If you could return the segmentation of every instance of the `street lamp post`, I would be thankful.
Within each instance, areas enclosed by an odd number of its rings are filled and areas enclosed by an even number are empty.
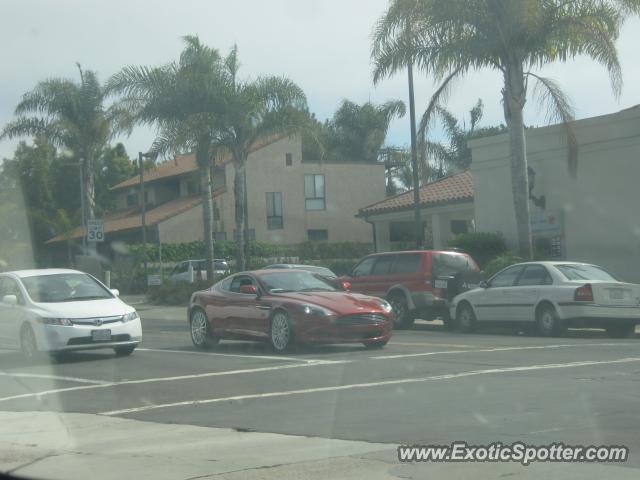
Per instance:
[[[143,260],[144,270],[145,286],[148,280],[148,267],[146,243],[146,205],[144,183],[144,158],[154,158],[153,154],[139,152],[139,158],[138,156],[140,179],[139,184],[140,188],[141,216],[142,241],[143,245]]]

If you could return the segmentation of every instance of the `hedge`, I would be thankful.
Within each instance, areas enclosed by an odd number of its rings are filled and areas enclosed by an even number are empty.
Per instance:
[[[476,261],[480,267],[486,270],[486,267],[491,260],[508,252],[504,239],[500,233],[491,233],[475,232],[473,233],[461,234],[454,237],[449,243],[449,247],[458,248],[469,253]]]
[[[486,264],[484,268],[485,278],[488,279],[496,273],[505,268],[511,265],[522,262],[524,260],[520,257],[519,257],[512,252],[507,252],[493,259]]]
[[[330,242],[308,241],[293,245],[278,245],[253,241],[248,243],[248,251],[249,263],[251,263],[251,257],[268,258],[297,257],[300,261],[342,258],[360,258],[372,252],[373,248],[372,244],[360,242]],[[178,262],[183,260],[205,258],[205,247],[203,241],[193,241],[195,242],[182,243],[162,244],[162,262]],[[234,259],[236,252],[235,242],[216,242],[214,248],[214,258]],[[158,244],[147,244],[146,250],[148,261],[159,261]],[[135,244],[128,247],[129,254],[141,261],[143,256],[143,244]]]

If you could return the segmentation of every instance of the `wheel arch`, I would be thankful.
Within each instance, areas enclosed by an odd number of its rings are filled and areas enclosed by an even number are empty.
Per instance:
[[[534,316],[533,321],[537,321],[540,310],[544,307],[547,306],[551,307],[555,311],[558,318],[562,318],[560,314],[560,311],[555,303],[547,298],[543,298],[538,300],[535,306],[534,312]]]
[[[458,311],[462,305],[466,305],[470,307],[473,314],[477,322],[478,317],[476,309],[469,299],[465,298],[463,298],[458,301],[457,301],[455,306],[456,318],[457,318]]]

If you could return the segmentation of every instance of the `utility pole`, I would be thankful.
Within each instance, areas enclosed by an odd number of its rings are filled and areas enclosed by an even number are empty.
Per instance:
[[[144,184],[144,164],[143,160],[146,155],[139,151],[139,164],[140,182],[141,214],[141,224],[142,232],[143,252],[144,272],[145,286],[148,278],[147,249],[146,248],[146,206]]]
[[[413,78],[413,65],[410,61],[408,68],[409,103],[411,128],[411,161],[412,169],[413,191],[414,215],[415,232],[416,248],[422,248],[424,241],[424,230],[421,218],[420,205],[419,178],[417,152],[416,118],[415,111],[414,87]]]

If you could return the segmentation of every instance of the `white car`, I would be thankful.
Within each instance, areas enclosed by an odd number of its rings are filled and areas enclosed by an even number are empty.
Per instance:
[[[567,327],[603,328],[612,337],[626,337],[634,334],[636,324],[640,323],[640,285],[622,282],[598,266],[582,263],[557,261],[553,262],[530,262],[513,265],[497,273],[487,282],[482,282],[479,287],[456,296],[452,303],[450,314],[461,331],[472,331],[477,324],[483,322],[517,322],[535,324],[540,333],[547,336],[562,334]]]
[[[111,290],[92,276],[76,270],[60,269],[41,269],[0,273],[0,348],[21,349],[25,357],[34,358],[40,351],[56,355],[69,351],[105,348],[113,348],[117,355],[130,355],[142,340],[141,322],[136,310],[119,299],[117,290]]]
[[[200,259],[198,260],[187,260],[179,262],[169,274],[169,280],[173,282],[191,282],[191,268],[193,271],[193,280],[207,280],[206,261],[205,259]],[[214,259],[214,276],[217,277],[225,276],[230,274],[230,268],[228,262],[223,259]]]

